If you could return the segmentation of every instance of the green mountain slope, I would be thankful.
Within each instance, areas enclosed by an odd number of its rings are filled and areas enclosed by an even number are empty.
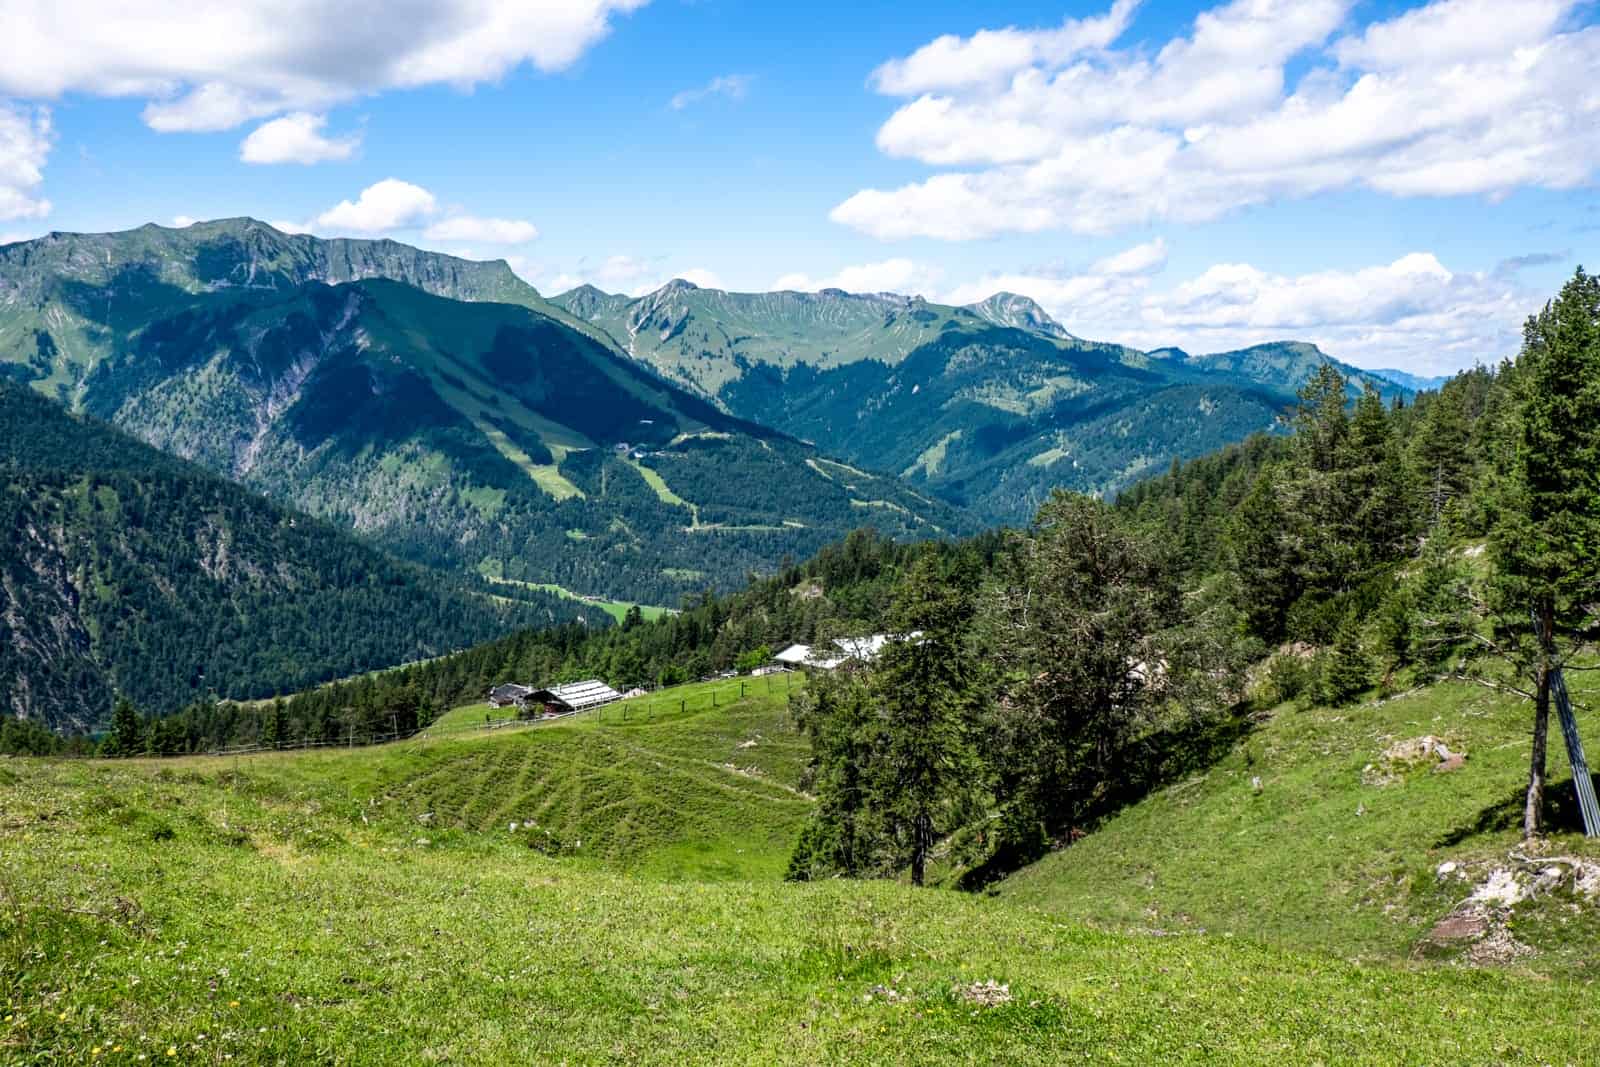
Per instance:
[[[0,369],[46,393],[122,426],[150,443],[356,531],[413,560],[513,581],[668,605],[707,585],[729,586],[789,555],[804,556],[868,522],[897,537],[929,536],[971,528],[959,512],[887,478],[830,463],[813,449],[725,414],[615,352],[598,330],[545,303],[501,263],[474,264],[383,242],[323,242],[243,221],[95,236],[58,235],[0,249]]]
[[[963,309],[890,294],[854,295],[839,291],[739,294],[676,282],[634,301],[586,287],[553,298],[553,302],[591,321],[635,357],[735,414],[795,434],[851,461],[890,470],[993,521],[1024,522],[1055,487],[1110,493],[1179,458],[1199,456],[1257,431],[1272,430],[1302,384],[1329,358],[1308,344],[1286,343],[1197,357],[1171,349],[1151,353],[1075,338],[1027,298],[1002,293]],[[1357,390],[1368,381],[1390,396],[1406,390],[1340,363]]]
[[[0,383],[0,589],[0,688],[6,712],[62,729],[88,729],[102,722],[117,692],[154,711],[213,696],[252,699],[459,648],[516,627],[586,616],[602,626],[602,614],[556,598],[529,594],[513,603],[386,557],[335,528],[291,511],[95,422],[73,418],[54,403],[24,389]]]

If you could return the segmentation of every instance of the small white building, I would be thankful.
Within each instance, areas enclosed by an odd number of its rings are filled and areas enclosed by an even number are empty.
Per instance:
[[[775,664],[788,668],[807,668],[825,670],[834,670],[848,663],[868,665],[875,661],[885,646],[894,641],[915,640],[921,636],[920,631],[906,635],[877,634],[836,639],[830,648],[819,648],[803,644],[793,644],[777,653],[774,658]]]

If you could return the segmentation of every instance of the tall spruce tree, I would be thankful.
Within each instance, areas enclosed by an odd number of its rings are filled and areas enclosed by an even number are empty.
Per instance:
[[[1593,647],[1600,630],[1600,280],[1579,268],[1554,301],[1528,320],[1514,378],[1516,401],[1512,451],[1503,477],[1492,539],[1497,567],[1492,602],[1498,614],[1494,645],[1532,686],[1526,692],[1534,704],[1533,743],[1523,825],[1526,837],[1542,831],[1552,672]]]
[[[975,612],[978,577],[976,562],[963,554],[947,560],[940,550],[930,548],[919,554],[902,581],[890,614],[892,640],[884,647],[872,675],[871,688],[882,726],[882,746],[873,764],[872,776],[897,857],[909,868],[912,884],[923,885],[927,862],[937,837],[953,827],[979,786],[979,767],[972,739],[973,725],[979,707],[976,662],[970,647],[970,627]]]

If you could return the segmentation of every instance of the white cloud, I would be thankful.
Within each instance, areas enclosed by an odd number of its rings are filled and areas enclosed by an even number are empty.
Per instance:
[[[916,160],[941,171],[896,189],[865,189],[837,205],[831,218],[883,239],[925,236],[952,239],[1063,229],[1097,235],[1155,221],[1201,222],[1253,204],[1359,187],[1397,196],[1503,195],[1521,187],[1577,188],[1594,180],[1600,155],[1600,26],[1568,28],[1580,0],[1439,0],[1338,39],[1352,0],[1237,0],[1199,14],[1187,33],[1155,52],[1110,49],[1128,20],[1124,5],[1113,6],[1097,35],[1058,29],[945,38],[879,70],[880,90],[909,98],[880,128],[876,143],[888,155]],[[1291,87],[1287,70],[1302,55],[1304,72]]]
[[[0,92],[43,99],[70,92],[147,98],[146,122],[158,130],[217,130],[287,111],[321,111],[334,104],[385,90],[445,84],[464,89],[500,78],[526,62],[543,71],[563,70],[608,33],[614,17],[641,8],[647,0],[252,0],[198,6],[185,0],[139,0],[110,6],[97,0],[4,0],[0,41]]]
[[[198,220],[194,217],[188,215],[180,214],[172,218],[171,225],[175,228],[187,228],[195,224]]]
[[[692,267],[676,273],[674,277],[691,283],[702,288],[719,289],[724,288],[724,284],[718,274],[708,268],[698,267]]]
[[[411,183],[388,177],[364,189],[355,201],[345,200],[318,216],[314,227],[320,232],[352,233],[360,235],[372,235],[417,226],[435,214],[438,210],[435,197],[427,190]]]
[[[749,75],[735,74],[716,76],[703,86],[678,92],[671,98],[670,107],[674,110],[681,110],[711,98],[720,97],[737,100],[743,98],[748,89],[751,79]]]
[[[44,109],[29,110],[0,101],[0,221],[23,218],[42,218],[50,212],[50,202],[36,195],[43,180],[43,169],[51,148],[53,137],[50,116]]]
[[[424,232],[424,237],[431,241],[456,242],[471,242],[491,244],[524,244],[537,239],[539,230],[531,223],[523,220],[457,215],[433,223]]]
[[[1164,269],[1168,258],[1168,250],[1164,238],[1159,238],[1140,244],[1099,260],[1094,267],[1096,273],[1114,275],[1136,275],[1156,273]]]
[[[1058,30],[1028,32],[1010,28],[981,31],[966,40],[954,35],[943,35],[906,58],[887,62],[874,73],[874,81],[881,92],[902,96],[997,83],[1037,63],[1061,63],[1085,51],[1107,48],[1124,32],[1141,0],[1116,0],[1107,15],[1084,19],[1067,18]]]
[[[1428,374],[1449,372],[1477,362],[1492,363],[1517,352],[1522,321],[1544,298],[1521,287],[1512,269],[1480,273],[1451,272],[1433,253],[1413,253],[1383,265],[1291,275],[1271,273],[1246,263],[1220,263],[1163,291],[1153,289],[1149,273],[1114,273],[1104,268],[1149,246],[1142,245],[1101,261],[1085,273],[1056,277],[1025,273],[991,275],[948,291],[943,298],[952,303],[971,303],[1003,290],[1031,297],[1076,335],[1150,349],[1172,345],[1197,353],[1229,350],[1269,341],[1298,340],[1315,343],[1333,357],[1369,367],[1394,367]]]
[[[272,220],[268,224],[282,233],[291,234],[308,234],[312,232],[311,226],[307,223],[289,220]]]
[[[1168,293],[1146,300],[1143,310],[1144,335],[1178,335],[1184,348],[1202,344],[1212,350],[1289,337],[1312,341],[1339,358],[1367,366],[1390,366],[1427,373],[1446,372],[1478,361],[1492,363],[1518,352],[1521,322],[1542,300],[1505,275],[1451,272],[1431,253],[1412,253],[1385,265],[1346,271],[1323,271],[1294,276],[1273,274],[1246,264],[1218,264]]]
[[[673,279],[682,279],[701,287],[720,289],[726,287],[718,274],[704,267],[692,267],[675,270],[667,269],[663,258],[642,258],[618,253],[596,263],[584,262],[573,268],[543,274],[537,286],[542,292],[559,294],[585,284],[592,285],[604,291],[638,297],[656,291]]]
[[[249,134],[240,145],[240,158],[243,162],[257,164],[296,163],[306,165],[327,161],[349,159],[360,145],[360,135],[330,138],[323,135],[322,130],[327,122],[326,116],[297,111],[264,123]]]
[[[798,272],[783,275],[772,284],[773,289],[812,292],[830,288],[856,293],[890,292],[905,295],[931,292],[943,274],[938,268],[905,258],[891,259],[846,267],[829,276],[815,277]]]

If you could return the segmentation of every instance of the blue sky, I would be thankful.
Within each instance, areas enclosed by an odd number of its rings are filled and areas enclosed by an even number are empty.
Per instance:
[[[587,280],[613,291],[644,292],[675,276],[741,290],[836,285],[966,302],[1001,287],[1033,296],[1077,334],[1140,345],[1215,350],[1283,336],[1309,340],[1354,363],[1437,372],[1514,353],[1519,324],[1597,244],[1600,227],[1600,31],[1594,4],[1577,0],[1238,0],[1209,3],[1110,0],[1058,3],[815,3],[802,8],[733,0],[361,0],[231,4],[196,21],[185,4],[139,0],[112,21],[90,0],[0,0],[0,240],[245,214],[327,235],[385,236],[478,258],[502,257],[547,293]]]

